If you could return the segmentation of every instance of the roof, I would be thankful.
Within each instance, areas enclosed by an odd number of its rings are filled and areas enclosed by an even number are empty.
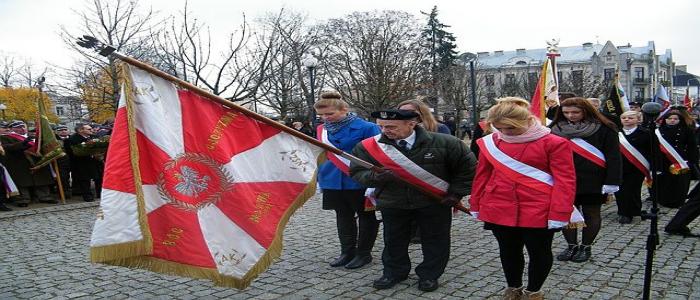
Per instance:
[[[540,49],[522,49],[514,51],[479,52],[477,61],[481,65],[487,67],[495,67],[510,66],[517,65],[519,61],[522,64],[541,64],[546,56],[547,51],[544,47]],[[560,47],[559,49],[561,56],[557,57],[557,63],[569,63],[589,61],[595,53],[599,54],[605,45],[589,43],[585,43],[577,46]],[[617,48],[620,53],[628,53],[639,56],[645,55],[654,50],[654,42],[650,41],[646,46],[639,47],[623,46]],[[670,49],[664,55],[670,55]],[[483,55],[488,52],[488,56]]]
[[[678,69],[676,69],[676,74],[673,78],[673,85],[677,87],[685,87],[686,85],[693,86],[700,86],[700,77],[697,76],[691,73],[686,72]]]

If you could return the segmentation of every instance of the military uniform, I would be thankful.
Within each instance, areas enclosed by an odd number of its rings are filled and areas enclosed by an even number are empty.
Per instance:
[[[100,198],[102,179],[102,162],[93,155],[89,156],[76,156],[73,151],[72,146],[81,144],[97,137],[91,136],[86,137],[74,132],[68,139],[64,140],[64,149],[70,159],[71,174],[72,176],[74,186],[79,190],[84,201],[89,202],[94,201],[94,197],[91,188],[91,180],[94,180],[97,199]]]

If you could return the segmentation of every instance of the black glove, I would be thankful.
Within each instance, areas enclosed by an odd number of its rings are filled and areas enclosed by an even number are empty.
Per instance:
[[[459,197],[455,195],[447,195],[442,199],[440,203],[443,205],[447,206],[452,207],[459,203],[461,201],[461,197]]]
[[[399,180],[398,179],[398,177],[390,170],[385,170],[378,172],[374,171],[373,174],[374,180],[381,183],[387,183],[395,181]]]

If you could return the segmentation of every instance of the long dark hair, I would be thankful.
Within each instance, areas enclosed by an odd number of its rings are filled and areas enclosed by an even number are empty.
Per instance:
[[[576,107],[582,110],[583,114],[583,118],[590,121],[597,120],[604,125],[608,127],[614,131],[617,131],[617,126],[613,122],[609,120],[591,105],[589,101],[584,98],[580,97],[571,97],[573,98],[568,98],[562,101],[559,108],[556,112],[555,116],[552,122],[549,127],[552,127],[561,121],[567,121],[563,113],[563,107]]]

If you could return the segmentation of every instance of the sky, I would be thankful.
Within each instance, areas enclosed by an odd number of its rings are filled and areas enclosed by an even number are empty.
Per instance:
[[[307,14],[311,22],[320,22],[331,17],[341,17],[354,11],[401,10],[419,16],[419,22],[424,22],[421,11],[429,12],[435,4],[439,11],[438,17],[455,34],[459,52],[475,52],[502,50],[511,51],[520,48],[545,48],[547,39],[558,38],[561,46],[573,46],[588,42],[604,44],[609,39],[616,45],[644,46],[649,41],[655,41],[657,53],[661,53],[670,48],[677,65],[687,65],[689,72],[700,75],[700,41],[697,37],[700,33],[700,1],[682,0],[651,1],[645,0],[575,0],[544,1],[536,0],[504,1],[449,1],[383,0],[322,1],[244,0],[190,0],[188,6],[192,14],[209,25],[213,38],[224,37],[239,26],[244,13],[249,20],[283,8]],[[75,56],[60,39],[61,25],[71,30],[79,25],[80,20],[75,11],[84,11],[90,1],[76,0],[0,0],[0,53],[30,60],[37,65],[69,66]],[[139,0],[139,5],[145,10],[152,8],[160,19],[180,12],[184,6],[185,0]]]

